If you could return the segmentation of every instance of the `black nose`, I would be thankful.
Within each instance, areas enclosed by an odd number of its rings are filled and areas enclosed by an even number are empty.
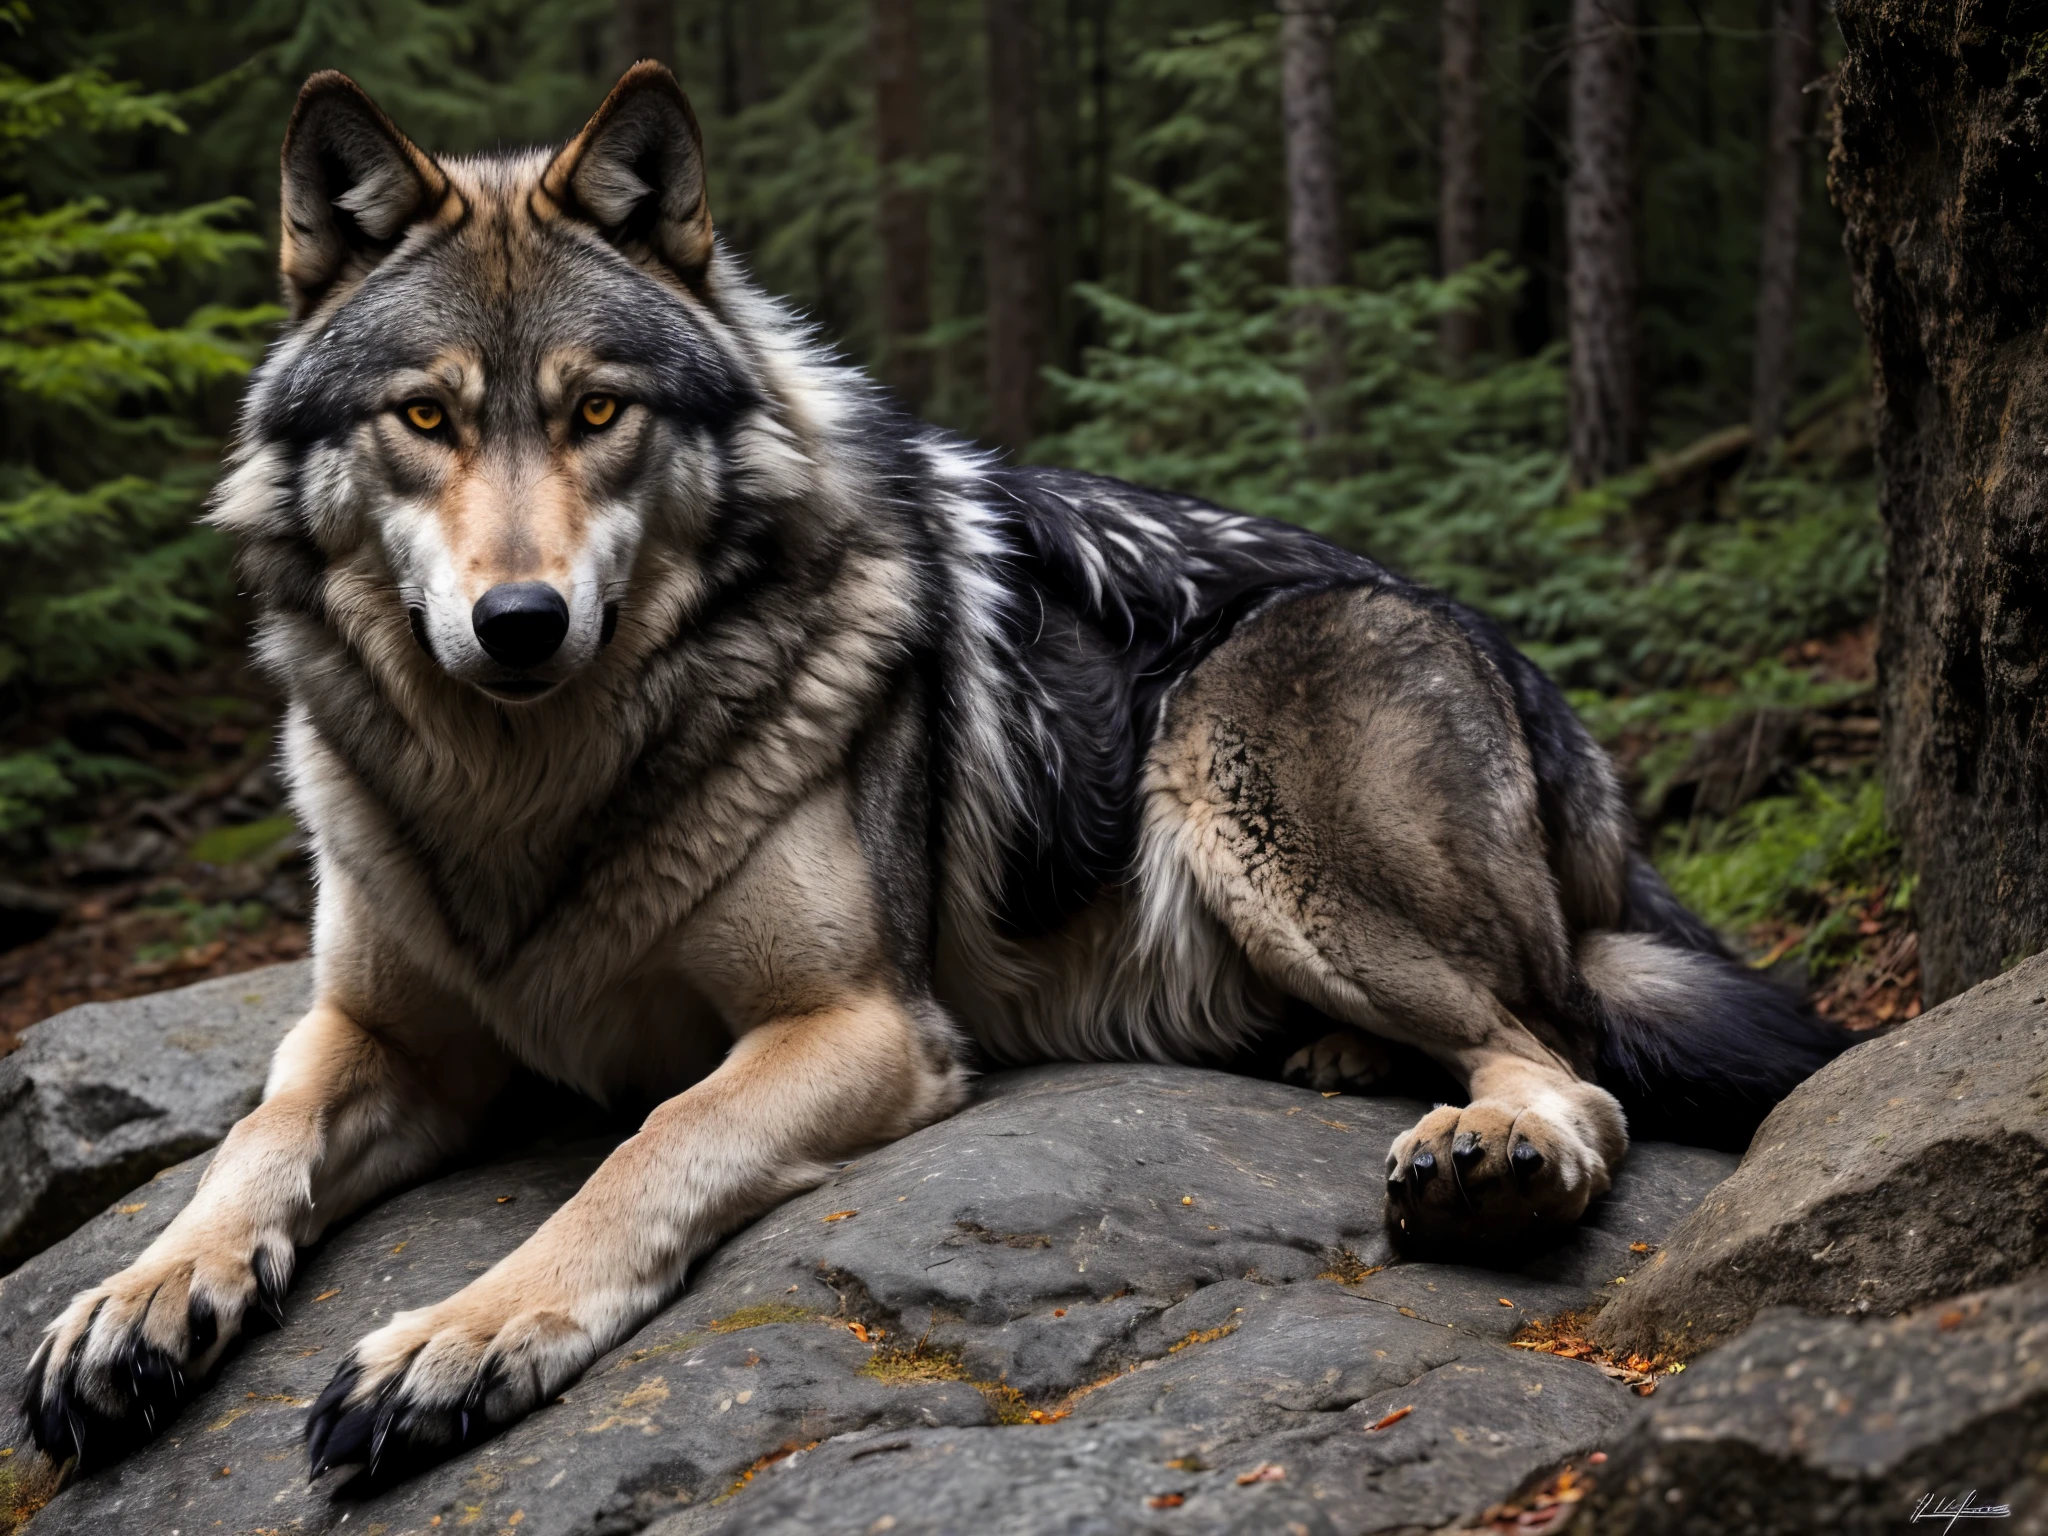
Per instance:
[[[478,639],[492,659],[505,666],[524,669],[540,665],[557,652],[568,630],[569,614],[566,602],[549,583],[535,581],[502,584],[488,590],[473,607],[472,622]]]

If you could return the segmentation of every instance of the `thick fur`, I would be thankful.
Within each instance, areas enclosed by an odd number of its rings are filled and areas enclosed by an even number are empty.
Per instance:
[[[1381,1070],[1388,1041],[1424,1051],[1470,1089],[1468,1105],[1436,1109],[1389,1151],[1388,1219],[1405,1240],[1499,1242],[1576,1219],[1613,1179],[1634,1124],[1734,1143],[1835,1041],[1725,956],[1636,854],[1612,770],[1552,685],[1484,618],[1313,535],[1176,496],[1064,471],[1005,468],[902,416],[754,287],[713,236],[695,121],[667,72],[639,65],[563,150],[444,162],[417,148],[341,76],[310,81],[286,142],[284,275],[295,318],[255,377],[213,519],[238,537],[263,659],[289,692],[283,756],[318,859],[317,1005],[280,1048],[266,1100],[224,1143],[192,1203],[130,1268],[74,1301],[34,1357],[26,1411],[51,1456],[101,1459],[155,1428],[257,1312],[277,1308],[300,1244],[460,1148],[516,1064],[615,1104],[651,1106],[643,1127],[525,1246],[439,1306],[400,1315],[358,1344],[311,1415],[313,1468],[440,1454],[540,1405],[674,1294],[705,1247],[842,1158],[950,1112],[975,1061],[1227,1059],[1305,1003],[1348,1031],[1304,1053],[1303,1073],[1350,1082]],[[533,668],[508,668],[479,642],[471,610],[486,590],[546,582],[567,606],[560,649]]]

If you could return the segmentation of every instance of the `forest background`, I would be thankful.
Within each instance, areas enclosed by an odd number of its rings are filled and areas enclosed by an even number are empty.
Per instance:
[[[305,854],[268,762],[273,699],[247,668],[226,544],[195,524],[245,374],[273,325],[278,143],[299,81],[316,68],[346,69],[422,144],[451,153],[566,138],[633,56],[670,61],[694,99],[709,151],[713,213],[727,247],[928,418],[1013,455],[1113,473],[1308,524],[1494,613],[1559,680],[1629,774],[1648,844],[1679,891],[1745,952],[1863,1026],[1919,1009],[1911,892],[1876,777],[1871,632],[1883,554],[1871,467],[1869,376],[1825,169],[1837,32],[1811,0],[1406,0],[894,0],[72,0],[0,0],[0,925],[0,1041],[62,1005],[155,988],[304,951]]]

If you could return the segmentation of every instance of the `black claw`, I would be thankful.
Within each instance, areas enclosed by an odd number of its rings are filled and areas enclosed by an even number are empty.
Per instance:
[[[1460,1132],[1454,1140],[1452,1155],[1453,1161],[1458,1170],[1462,1172],[1469,1169],[1483,1158],[1485,1150],[1482,1140],[1475,1132]]]
[[[188,1322],[190,1342],[190,1354],[195,1357],[204,1354],[217,1341],[219,1333],[219,1321],[211,1302],[204,1298],[194,1297],[188,1305]]]
[[[257,1308],[279,1328],[285,1324],[282,1297],[289,1285],[291,1277],[291,1263],[289,1258],[279,1259],[266,1249],[256,1253],[252,1266],[255,1275]]]
[[[367,1444],[369,1419],[365,1409],[346,1409],[345,1404],[360,1377],[359,1367],[351,1362],[340,1368],[317,1400],[309,1415],[305,1431],[311,1476],[316,1478],[331,1467],[361,1459],[359,1453]]]
[[[1410,1178],[1418,1189],[1434,1177],[1437,1170],[1434,1154],[1426,1149],[1416,1153],[1410,1163]]]
[[[1543,1153],[1531,1143],[1523,1141],[1516,1145],[1510,1157],[1511,1167],[1518,1178],[1527,1179],[1537,1173],[1543,1165],[1545,1160]]]

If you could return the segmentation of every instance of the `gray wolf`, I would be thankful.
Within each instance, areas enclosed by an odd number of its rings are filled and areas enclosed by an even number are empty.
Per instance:
[[[949,1114],[978,1062],[1225,1059],[1302,1006],[1328,1022],[1293,1068],[1316,1083],[1371,1077],[1386,1041],[1426,1052],[1467,1089],[1392,1144],[1384,1200],[1403,1241],[1503,1243],[1576,1221],[1617,1174],[1631,1131],[1744,1139],[1765,1108],[1836,1048],[1829,1033],[1724,955],[1636,852],[1614,771],[1550,682],[1483,617],[1301,530],[1075,472],[1006,467],[904,417],[753,285],[713,232],[698,125],[669,73],[639,64],[565,148],[455,160],[417,148],[344,76],[311,79],[285,138],[281,268],[293,318],[256,374],[211,518],[237,537],[263,659],[288,691],[282,759],[317,856],[316,1003],[278,1049],[263,1103],[227,1136],[191,1203],[130,1267],[74,1300],[33,1357],[25,1412],[45,1452],[95,1462],[154,1429],[258,1312],[279,1309],[301,1244],[459,1151],[519,1066],[611,1103],[653,1101],[644,1123],[530,1241],[444,1302],[398,1315],[359,1342],[309,1416],[313,1470],[444,1452],[534,1410],[676,1294],[696,1256],[845,1157]]]

